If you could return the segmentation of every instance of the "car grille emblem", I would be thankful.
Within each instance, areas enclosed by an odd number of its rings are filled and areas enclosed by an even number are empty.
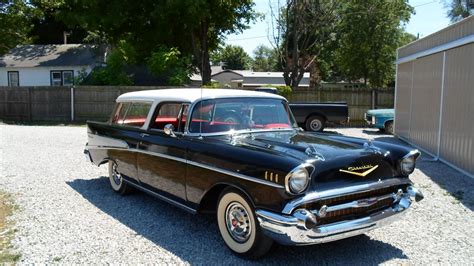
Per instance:
[[[378,165],[372,166],[374,165],[363,165],[365,166],[353,167],[349,167],[346,169],[339,169],[340,172],[342,172],[355,175],[357,176],[364,177],[366,176],[378,168]],[[365,172],[360,172],[360,171],[364,171]]]

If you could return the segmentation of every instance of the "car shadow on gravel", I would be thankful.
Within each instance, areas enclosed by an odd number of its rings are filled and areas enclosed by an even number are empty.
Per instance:
[[[394,259],[403,259],[407,258],[403,251],[388,243],[372,239],[365,235],[326,244],[298,247],[291,247],[275,245],[272,251],[265,257],[258,261],[248,261],[238,258],[227,249],[220,236],[214,215],[193,215],[144,193],[138,192],[122,197],[113,192],[109,187],[108,179],[104,177],[93,179],[78,179],[66,183],[72,188],[79,193],[87,200],[103,212],[142,236],[191,264],[230,264],[257,263],[288,264],[284,262],[299,264],[325,264],[329,263],[346,264],[377,264]]]

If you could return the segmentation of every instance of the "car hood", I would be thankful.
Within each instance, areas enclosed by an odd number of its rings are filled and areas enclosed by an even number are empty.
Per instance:
[[[369,110],[368,109],[367,114],[372,115],[393,115],[394,113],[394,109],[371,109],[373,110]]]
[[[263,152],[269,152],[283,156],[292,158],[301,163],[309,163],[314,166],[314,170],[312,174],[313,182],[320,183],[337,182],[343,181],[357,182],[361,180],[373,179],[375,180],[389,178],[397,174],[396,166],[394,164],[393,156],[387,148],[380,147],[369,141],[363,139],[353,138],[335,135],[294,131],[295,132],[275,132],[246,134],[232,137],[231,145],[254,150],[259,149]],[[355,173],[364,173],[367,169],[377,167],[371,173],[365,176],[348,173],[352,170],[356,169]]]

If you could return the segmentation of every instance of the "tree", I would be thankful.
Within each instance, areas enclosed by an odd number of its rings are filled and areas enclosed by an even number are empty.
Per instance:
[[[263,45],[259,45],[253,52],[254,53],[254,57],[252,63],[252,67],[253,71],[261,71],[265,72],[276,71],[280,71],[281,69],[279,65],[278,53],[273,49]]]
[[[3,54],[18,44],[24,43],[29,41],[27,34],[30,29],[29,19],[31,10],[25,2],[21,0],[1,0],[0,3],[0,54]]]
[[[217,49],[215,52],[211,53],[211,61],[216,65],[222,62],[226,69],[240,70],[247,69],[250,67],[252,59],[250,57],[244,50],[242,47],[238,46],[230,45],[226,45],[225,47]]]
[[[369,81],[371,86],[378,87],[383,86],[394,77],[394,64],[396,57],[396,49],[402,45],[404,41],[408,41],[406,34],[404,32],[403,23],[407,23],[414,9],[404,0],[354,0],[345,3],[342,8],[341,15],[341,26],[339,39],[340,43],[336,53],[336,59],[338,66],[347,78],[352,80],[363,78],[365,82]]]
[[[452,22],[456,22],[461,20],[474,14],[474,1],[470,0],[450,0],[450,2],[445,2],[445,6],[449,9],[448,10],[447,14],[451,21]]]
[[[279,54],[280,63],[283,68],[285,83],[294,89],[297,88],[305,72],[313,68],[317,61],[317,59],[325,47],[335,40],[334,35],[335,29],[338,23],[338,11],[341,0],[286,0],[286,6],[275,11],[272,7],[272,17],[276,24],[275,30],[273,34],[273,44]]]
[[[63,6],[62,19],[70,26],[80,26],[95,34],[96,39],[105,41],[110,44],[114,45],[121,41],[125,41],[134,48],[134,54],[138,61],[145,61],[160,47],[177,48],[183,57],[191,56],[193,65],[199,69],[203,80],[203,85],[210,82],[210,68],[209,51],[215,50],[226,34],[239,32],[248,27],[249,22],[255,19],[256,14],[253,10],[254,3],[250,0],[146,0],[139,1],[131,0],[111,0],[107,1],[95,0],[63,0],[67,3]]]

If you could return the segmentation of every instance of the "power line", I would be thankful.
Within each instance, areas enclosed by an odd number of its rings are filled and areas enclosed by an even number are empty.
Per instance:
[[[266,38],[267,36],[268,35],[264,35],[262,36],[257,36],[244,38],[236,39],[230,39],[226,41],[235,41],[248,40],[253,39]]]
[[[439,1],[431,1],[429,2],[428,2],[420,4],[413,6],[413,8],[421,7],[422,6],[435,3]]]

